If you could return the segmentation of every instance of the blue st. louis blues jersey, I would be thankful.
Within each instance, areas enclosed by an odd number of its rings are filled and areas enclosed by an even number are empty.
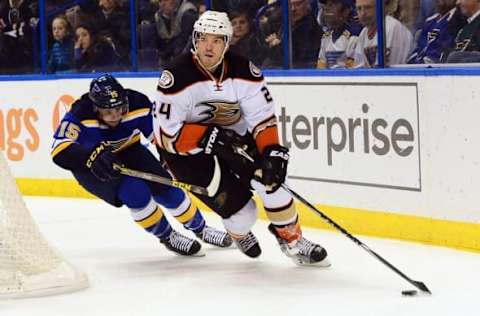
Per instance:
[[[93,148],[102,141],[112,146],[113,150],[120,152],[124,149],[134,144],[139,144],[142,133],[149,140],[153,139],[152,121],[151,116],[152,105],[149,99],[143,94],[134,90],[126,89],[129,105],[129,112],[124,115],[119,125],[113,128],[109,127],[99,119],[94,111],[94,107],[93,102],[89,99],[88,94],[84,94],[80,99],[74,102],[69,112],[66,113],[59,125],[54,135],[54,141],[52,147],[51,155],[54,162],[61,167],[73,171],[80,171],[85,168],[84,164],[88,156]]]
[[[454,31],[456,25],[451,25],[452,22],[457,23],[455,16],[458,12],[457,8],[454,8],[442,16],[438,13],[426,19],[424,26],[417,40],[416,47],[407,62],[411,64],[437,63],[441,62],[442,53],[446,50],[453,47],[454,39],[457,30]]]

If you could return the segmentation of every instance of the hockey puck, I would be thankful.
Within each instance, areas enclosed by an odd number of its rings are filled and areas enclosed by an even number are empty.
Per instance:
[[[418,294],[418,291],[416,290],[404,290],[406,291],[402,291],[401,294],[404,296],[414,296]]]

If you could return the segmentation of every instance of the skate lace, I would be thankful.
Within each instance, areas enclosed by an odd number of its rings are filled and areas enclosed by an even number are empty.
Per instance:
[[[255,236],[250,232],[243,238],[237,240],[237,244],[245,251],[247,251],[253,246],[258,243],[258,242]]]
[[[310,256],[312,252],[316,247],[320,247],[320,246],[308,240],[303,237],[301,237],[301,239],[297,242],[298,243],[294,246],[298,248],[299,252],[300,255],[304,255],[305,256],[310,257]]]
[[[224,239],[226,236],[226,234],[211,227],[207,226],[203,230],[201,238],[202,240],[212,244],[219,245],[223,244]]]
[[[184,252],[188,252],[192,246],[194,242],[194,240],[180,234],[176,232],[172,232],[170,236],[169,241],[170,245],[174,248]]]

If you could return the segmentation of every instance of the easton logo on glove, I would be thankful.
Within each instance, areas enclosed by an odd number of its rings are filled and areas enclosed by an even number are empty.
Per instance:
[[[271,193],[276,191],[284,182],[287,174],[287,169],[289,158],[289,150],[285,147],[277,144],[275,145],[270,145],[264,149],[263,157],[261,161],[262,182],[266,187],[267,193]]]
[[[212,154],[213,147],[216,141],[216,139],[219,133],[219,131],[218,127],[213,127],[213,128],[210,133],[207,143],[205,146],[205,153],[208,154]]]
[[[270,150],[269,156],[274,157],[278,157],[286,161],[290,160],[289,159],[289,155],[288,152],[280,151],[276,150],[272,150],[271,152]]]

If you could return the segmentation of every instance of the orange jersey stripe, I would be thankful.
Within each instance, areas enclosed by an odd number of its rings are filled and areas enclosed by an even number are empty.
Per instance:
[[[279,144],[279,141],[278,130],[276,126],[270,126],[263,130],[258,133],[256,138],[255,141],[258,149],[261,154],[263,153],[264,148],[271,145],[275,145]]]
[[[176,142],[175,147],[178,152],[182,153],[186,153],[193,149],[198,148],[198,143],[201,139],[207,130],[207,126],[198,124],[185,124],[180,132],[179,138]]]

